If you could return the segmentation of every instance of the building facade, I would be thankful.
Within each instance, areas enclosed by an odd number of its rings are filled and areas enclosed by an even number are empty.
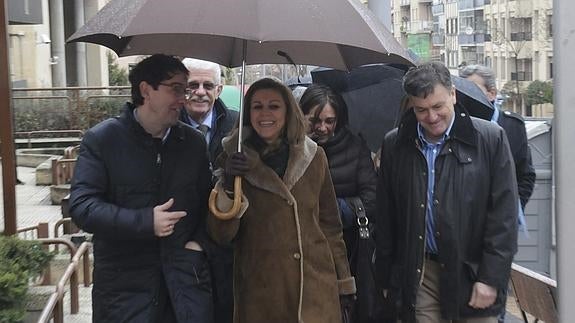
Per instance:
[[[547,82],[551,81],[553,77],[552,6],[552,0],[491,0],[490,4],[485,4],[485,22],[491,38],[485,44],[485,64],[492,67],[497,74],[498,88],[510,93],[525,93],[530,83],[536,80]],[[513,110],[525,116],[548,116],[553,114],[552,105],[542,105],[527,107],[522,99],[514,102]]]
[[[108,64],[106,54],[106,49],[101,46],[81,43],[66,44],[66,39],[88,19],[96,13],[109,0],[9,0],[7,4],[9,24],[8,28],[11,80],[14,87],[26,87],[30,88],[43,87],[88,86],[97,86],[108,85]]]
[[[505,108],[519,113],[525,116],[552,117],[553,109],[551,104],[539,104],[528,106],[525,101],[527,88],[534,81],[550,82],[553,78],[552,9],[552,0],[391,0],[392,8],[393,33],[400,43],[415,52],[422,61],[437,60],[444,62],[454,75],[462,65],[475,64],[483,64],[493,68],[497,76],[497,85],[506,100]]]

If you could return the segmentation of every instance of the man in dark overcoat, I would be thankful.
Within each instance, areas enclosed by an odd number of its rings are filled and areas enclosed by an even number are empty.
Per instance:
[[[441,62],[424,63],[409,71],[404,78],[403,87],[408,96],[409,111],[404,114],[399,126],[386,135],[382,148],[381,171],[377,194],[379,214],[376,235],[378,251],[376,263],[379,287],[387,297],[399,297],[403,322],[421,322],[494,323],[505,302],[499,291],[506,287],[512,260],[517,248],[517,224],[518,198],[514,165],[506,135],[501,127],[493,123],[472,117],[456,103],[456,97],[449,71]]]
[[[94,253],[93,322],[213,322],[213,311],[210,277],[204,247],[208,242],[205,226],[208,194],[211,187],[211,177],[205,141],[201,134],[178,120],[187,95],[187,69],[177,58],[159,54],[144,59],[133,68],[129,75],[133,103],[127,103],[121,116],[105,120],[86,132],[82,142],[71,189],[70,212],[75,223],[85,231],[93,233]]]

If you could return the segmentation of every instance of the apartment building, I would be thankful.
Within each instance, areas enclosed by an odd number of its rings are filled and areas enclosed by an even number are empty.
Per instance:
[[[546,82],[553,78],[552,11],[552,0],[392,0],[392,8],[393,34],[403,45],[413,50],[423,60],[439,60],[445,63],[455,75],[459,67],[466,64],[484,64],[493,68],[497,76],[497,86],[505,92],[524,94],[530,83],[535,80]],[[547,104],[528,107],[520,96],[505,107],[526,116],[552,116],[552,105]]]
[[[432,4],[433,25],[432,40],[433,49],[436,59],[445,63],[452,73],[456,73],[460,63],[460,51],[458,37],[460,28],[459,25],[459,14],[457,0],[434,0]]]
[[[491,37],[485,42],[485,64],[492,67],[497,74],[498,88],[514,92],[524,93],[530,83],[535,80],[544,81],[549,81],[553,79],[552,8],[552,0],[492,0],[484,6],[486,27]],[[552,115],[553,111],[551,105],[538,106],[531,110],[522,102],[516,102],[513,107],[516,112],[530,116],[545,116]]]
[[[404,46],[410,49],[422,60],[440,59],[440,53],[434,47],[432,41],[432,34],[434,26],[432,10],[432,0],[392,0],[391,4],[392,18],[392,31],[397,40]]]

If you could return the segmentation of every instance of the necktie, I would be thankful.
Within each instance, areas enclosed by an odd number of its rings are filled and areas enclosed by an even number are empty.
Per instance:
[[[205,138],[209,128],[210,127],[204,124],[201,124],[197,126],[197,128],[204,136]]]

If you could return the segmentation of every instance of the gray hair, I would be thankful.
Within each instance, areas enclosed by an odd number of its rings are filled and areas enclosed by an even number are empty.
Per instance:
[[[192,69],[210,70],[214,72],[215,76],[214,80],[217,85],[221,84],[221,68],[219,64],[213,62],[202,60],[190,58],[183,58],[182,62],[186,68],[190,71]]]
[[[463,78],[467,78],[473,75],[477,75],[483,79],[485,88],[489,91],[495,90],[497,93],[495,74],[492,69],[483,65],[475,64],[473,65],[469,65],[464,67],[459,70],[459,76]]]
[[[302,86],[296,86],[292,91],[292,93],[297,103],[298,101],[298,104],[302,96],[307,88],[308,87]]]

